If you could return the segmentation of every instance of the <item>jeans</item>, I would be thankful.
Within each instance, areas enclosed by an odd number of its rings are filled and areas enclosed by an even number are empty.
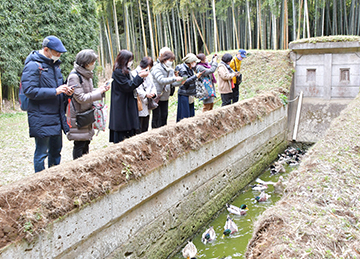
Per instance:
[[[87,141],[74,141],[73,154],[73,158],[74,160],[84,155],[89,153],[89,146],[90,142],[89,140]]]
[[[62,135],[58,135],[56,136],[47,137],[41,138],[39,137],[35,137],[35,142],[36,146],[34,154],[34,165],[35,173],[41,171],[45,169],[44,162],[45,158],[48,157],[48,167],[49,167],[60,164],[61,157],[62,141]]]

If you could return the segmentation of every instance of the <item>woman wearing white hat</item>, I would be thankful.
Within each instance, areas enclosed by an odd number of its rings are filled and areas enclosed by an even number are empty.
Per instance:
[[[186,80],[179,88],[178,93],[178,101],[177,118],[177,122],[184,118],[193,117],[195,114],[194,103],[189,103],[189,97],[192,97],[196,95],[196,89],[195,80],[201,77],[203,72],[198,72],[200,73],[195,74],[193,69],[195,68],[197,64],[200,60],[193,53],[189,53],[182,59],[184,63],[177,66],[175,70],[178,71],[178,75]]]

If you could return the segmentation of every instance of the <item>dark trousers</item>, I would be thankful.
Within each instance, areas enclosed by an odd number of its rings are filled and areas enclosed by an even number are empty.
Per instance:
[[[158,128],[163,126],[167,124],[168,110],[168,101],[159,101],[158,105],[160,105],[157,108],[152,111],[153,116],[152,119],[152,128]]]
[[[225,94],[221,94],[222,106],[230,105],[233,97],[233,93],[229,93]]]
[[[90,141],[74,141],[73,154],[73,158],[74,160],[84,155],[89,153],[89,147]]]
[[[194,103],[190,104],[189,103],[189,97],[187,96],[182,95],[178,95],[178,99],[177,118],[177,122],[181,120],[182,119],[192,117],[195,115]]]
[[[139,117],[140,128],[139,129],[137,132],[137,134],[138,134],[148,131],[149,123],[149,118],[150,116],[149,115],[145,117]]]
[[[57,135],[59,136],[54,136],[41,138],[39,137],[35,137],[35,142],[36,146],[34,154],[34,167],[35,173],[39,172],[45,169],[44,161],[47,156],[48,158],[48,167],[49,167],[60,164],[61,157],[62,141],[62,135]]]
[[[234,103],[238,101],[239,99],[239,84],[235,84],[234,86],[235,86],[232,90],[233,92],[232,103]]]

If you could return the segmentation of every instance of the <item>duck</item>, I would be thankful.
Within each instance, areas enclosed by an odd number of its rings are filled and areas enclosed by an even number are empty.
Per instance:
[[[263,184],[269,185],[273,185],[274,187],[274,193],[283,193],[285,187],[284,184],[284,180],[283,176],[280,176],[278,180],[278,182],[272,182],[270,181],[266,182],[264,181],[259,178],[256,179],[256,182]]]
[[[235,205],[231,205],[227,203],[226,202],[226,206],[229,213],[241,216],[246,215],[248,209],[247,205],[243,204],[239,207],[233,206]]]
[[[267,189],[269,187],[265,184],[258,183],[256,184],[251,186],[252,190],[257,191],[262,191]]]
[[[202,242],[205,244],[212,241],[216,238],[216,234],[213,227],[211,225],[202,235]]]
[[[258,202],[263,202],[268,200],[271,196],[272,195],[266,194],[263,190],[260,195],[255,197],[255,200]]]
[[[227,218],[224,228],[223,237],[224,239],[224,237],[234,233],[238,231],[238,227],[237,226],[234,222],[230,217],[228,214]]]
[[[193,243],[192,241],[188,241],[188,243],[182,250],[182,254],[184,258],[191,259],[196,259],[197,252],[197,248],[196,247]]]

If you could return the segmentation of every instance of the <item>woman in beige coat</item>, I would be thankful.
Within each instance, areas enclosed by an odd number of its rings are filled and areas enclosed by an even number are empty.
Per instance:
[[[236,72],[231,69],[230,65],[229,65],[232,59],[232,58],[231,54],[227,53],[225,54],[224,54],[218,67],[218,74],[219,76],[218,89],[221,95],[222,105],[222,106],[229,105],[231,104],[233,97],[233,87],[232,78],[235,76],[239,75],[239,72]]]
[[[93,103],[94,101],[101,100],[104,95],[104,93],[110,89],[110,85],[104,85],[94,90],[92,78],[93,78],[93,71],[95,67],[95,63],[98,57],[92,49],[86,49],[79,52],[76,56],[76,60],[74,64],[74,69],[71,71],[67,80],[67,84],[74,87],[74,93],[68,107],[70,107],[70,114],[68,114],[68,122],[70,125],[70,130],[67,134],[67,138],[70,140],[74,140],[73,155],[74,160],[89,152],[89,145],[94,133],[93,124],[79,128],[76,126],[76,113],[83,112],[92,109]]]

